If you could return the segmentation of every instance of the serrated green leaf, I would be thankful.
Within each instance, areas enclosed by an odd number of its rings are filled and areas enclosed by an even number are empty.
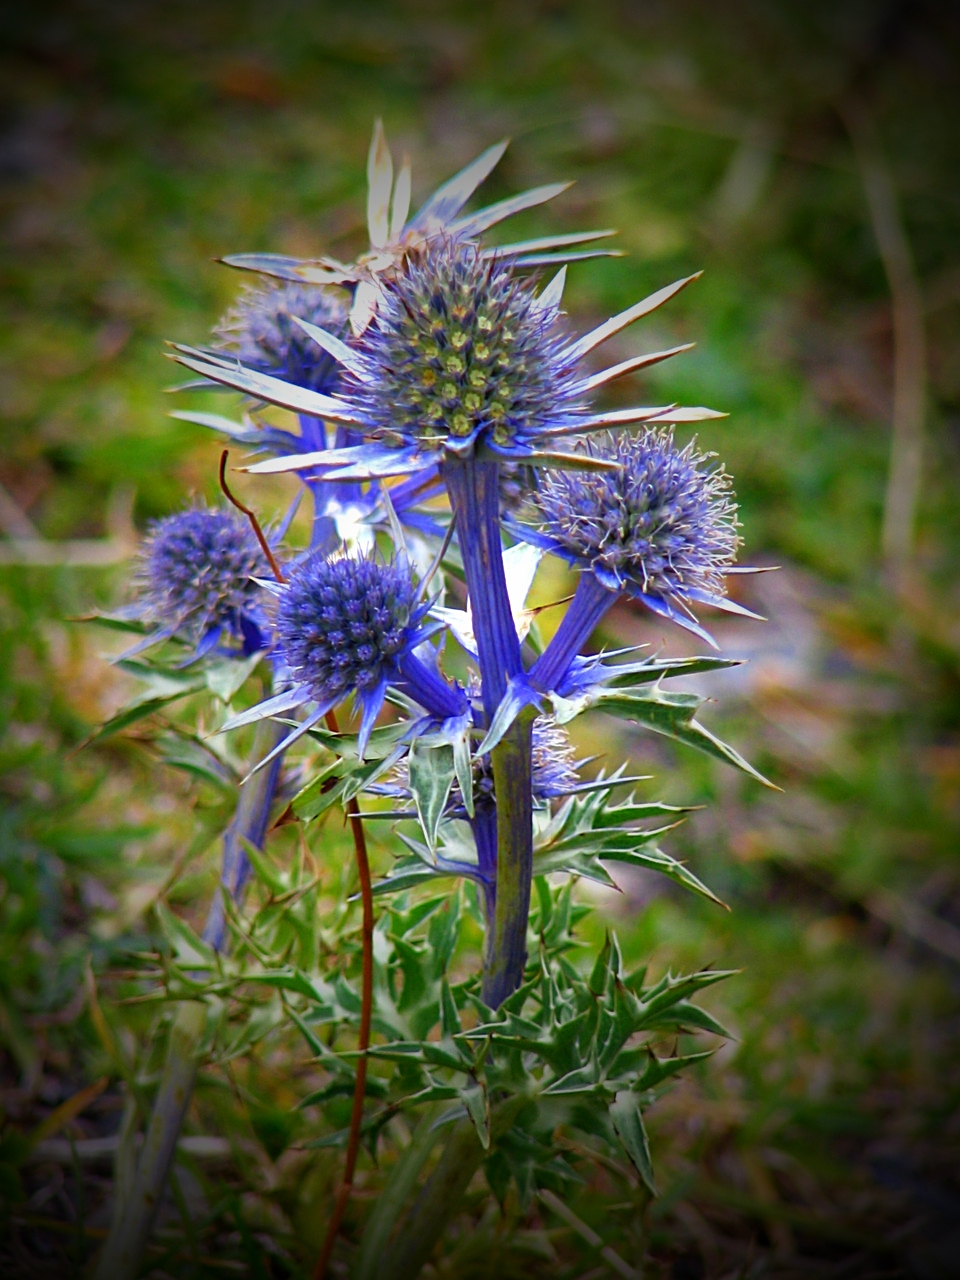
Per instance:
[[[699,1053],[659,1059],[650,1050],[648,1064],[634,1087],[638,1093],[654,1088],[664,1080],[674,1075],[689,1066],[713,1056],[714,1050],[707,1050]]]
[[[409,785],[414,799],[420,824],[431,853],[436,851],[439,825],[456,775],[453,745],[445,743],[430,745],[420,737],[411,744],[408,756]]]
[[[595,1068],[591,1065],[576,1068],[548,1085],[544,1093],[553,1096],[560,1096],[570,1094],[581,1094],[594,1091],[597,1087],[597,1080]]]
[[[474,814],[473,773],[471,754],[470,731],[469,726],[465,726],[462,732],[458,733],[452,743],[454,758],[454,769],[467,815],[472,818]]]
[[[410,859],[398,862],[390,875],[374,884],[373,895],[377,896],[409,890],[434,880],[453,877],[455,873],[438,869],[432,869],[419,860]]]
[[[652,1194],[657,1195],[648,1140],[643,1122],[638,1097],[630,1090],[620,1090],[610,1105],[609,1112],[615,1131],[631,1161]]]
[[[317,990],[306,974],[292,967],[285,969],[245,975],[244,981],[277,989],[291,991],[304,996],[311,1001],[317,1001]]]
[[[460,1018],[447,978],[443,976],[441,983],[441,998],[440,1003],[441,1025],[441,1032],[444,1037],[452,1037],[458,1035],[462,1029]]]
[[[490,1144],[490,1121],[488,1097],[486,1091],[481,1083],[472,1078],[458,1093],[475,1128],[484,1150],[489,1150]]]
[[[608,688],[626,688],[657,681],[666,678],[699,674],[743,665],[743,660],[706,656],[697,656],[685,658],[651,659],[641,663],[629,663],[607,666],[604,681]]]
[[[606,861],[611,861],[657,871],[677,883],[726,908],[726,904],[681,863],[659,849],[634,850],[626,849],[606,849],[598,856]]]
[[[655,1030],[671,1030],[694,1029],[705,1031],[727,1039],[731,1038],[730,1032],[703,1008],[681,1000],[652,1017],[646,1017],[643,1023],[644,1029]]]
[[[98,727],[87,739],[85,745],[102,741],[160,710],[183,695],[179,693],[170,696],[139,700],[135,703],[126,707]]]
[[[155,904],[155,912],[162,931],[170,944],[179,964],[188,969],[212,969],[216,967],[216,956],[214,950],[206,943],[182,920],[173,913],[161,900]]]
[[[610,934],[608,931],[605,935],[604,944],[597,956],[591,973],[587,981],[588,988],[595,996],[601,996],[606,990],[611,971],[610,967],[612,952],[612,946]]]
[[[235,771],[204,744],[191,735],[179,732],[159,736],[154,740],[162,761],[171,767],[179,769],[213,784],[225,795],[235,797],[239,779]]]
[[[658,688],[639,691],[608,689],[599,690],[591,696],[589,705],[614,716],[641,724],[655,732],[692,746],[735,767],[771,789],[778,789],[732,748],[724,743],[703,726],[694,716],[704,700],[693,694],[671,692]]]

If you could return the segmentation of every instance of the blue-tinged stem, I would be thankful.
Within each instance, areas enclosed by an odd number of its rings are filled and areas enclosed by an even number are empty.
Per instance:
[[[399,660],[400,679],[394,682],[397,687],[413,699],[431,715],[441,720],[463,715],[468,707],[466,698],[461,690],[452,686],[438,673],[429,667],[412,653],[405,653]]]
[[[324,450],[328,447],[326,428],[323,420],[307,414],[298,414],[304,452],[313,452]]]
[[[258,850],[263,847],[270,811],[282,763],[282,756],[277,756],[268,766],[253,775],[241,789],[234,818],[224,835],[219,892],[215,894],[209,910],[202,937],[217,952],[222,951],[226,934],[225,897],[241,906],[250,874],[250,861],[244,846],[245,839]],[[276,747],[288,731],[287,727],[272,720],[265,723],[255,745],[256,759],[262,758]]]
[[[509,681],[523,674],[520,647],[505,580],[499,517],[499,464],[470,458],[446,458],[440,468],[453,510],[472,614],[481,675],[481,698],[488,725],[506,693]],[[533,872],[532,783],[530,717],[521,714],[491,753],[497,816],[496,892],[492,928],[488,928],[484,948],[483,999],[495,1008],[521,984],[526,957],[526,940]]]
[[[198,1001],[182,1001],[171,1028],[163,1071],[132,1185],[122,1198],[122,1211],[115,1216],[96,1268],[94,1280],[135,1280],[141,1271],[143,1259],[173,1160],[198,1070],[199,1048],[206,1019],[206,1005]],[[235,816],[224,837],[220,885],[207,919],[203,937],[218,952],[224,948],[226,937],[224,891],[239,905],[249,877],[250,865],[242,840],[262,848],[281,763],[280,757],[258,773],[241,790]],[[261,759],[278,744],[288,729],[271,720],[259,725],[254,744],[255,759]]]
[[[471,458],[445,460],[440,470],[453,509],[472,613],[481,673],[483,708],[489,724],[506,691],[508,680],[522,672],[520,647],[509,601],[503,564],[499,512],[499,463],[481,462]]]
[[[586,571],[581,574],[575,594],[555,635],[529,672],[530,682],[537,688],[550,693],[560,686],[570,666],[608,610],[618,600],[618,594],[602,584],[592,572]]]
[[[495,928],[497,841],[497,807],[491,798],[477,797],[474,816],[471,823],[477,849],[479,870],[483,879],[484,909],[486,925],[485,946],[492,944]]]

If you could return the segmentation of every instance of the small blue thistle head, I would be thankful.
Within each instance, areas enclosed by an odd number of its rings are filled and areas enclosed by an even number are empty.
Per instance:
[[[249,368],[315,391],[329,393],[340,383],[340,370],[336,361],[313,342],[294,321],[296,317],[336,334],[343,333],[347,323],[348,309],[340,293],[327,287],[283,282],[247,290],[223,318],[216,331],[223,346],[234,351],[242,364]]]
[[[580,783],[575,762],[575,753],[566,730],[551,716],[537,715],[531,726],[532,787],[535,798],[543,800],[567,794]],[[494,778],[490,755],[474,757],[474,788],[477,795],[494,798]],[[476,682],[471,685],[470,692],[476,704],[480,701],[480,685]],[[452,794],[459,804],[459,788],[455,785]]]
[[[675,444],[671,428],[648,427],[636,433],[605,434],[581,446],[589,456],[620,463],[616,469],[588,472],[561,470],[544,472],[535,499],[542,545],[590,572],[611,591],[632,593],[663,615],[675,616],[678,608],[688,613],[688,602],[714,604],[725,595],[724,574],[730,570],[740,545],[736,506],[729,476],[719,467],[706,466],[713,456],[700,451],[693,440],[681,449]]]
[[[196,646],[198,656],[220,646],[226,636],[235,639],[246,655],[266,646],[267,626],[260,608],[261,589],[253,578],[270,575],[265,558],[246,520],[227,509],[194,506],[153,523],[143,547],[138,575],[140,586],[139,615],[159,628],[157,637],[176,635]]]
[[[295,570],[280,596],[276,620],[277,633],[287,664],[296,680],[308,686],[319,704],[341,699],[354,689],[364,693],[380,688],[394,673],[399,656],[408,646],[422,612],[416,607],[414,582],[408,567],[398,561],[388,565],[370,558],[344,556],[330,559],[315,554]]]
[[[581,782],[576,767],[574,750],[565,730],[550,717],[538,716],[533,723],[531,732],[532,744],[532,782],[534,795],[542,799],[558,797],[569,793]]]
[[[538,716],[533,722],[531,730],[532,760],[532,789],[535,799],[542,801],[567,795],[581,783],[576,767],[575,753],[567,733],[552,717]],[[473,783],[475,800],[494,800],[494,779],[490,755],[473,757]],[[453,783],[446,811],[451,815],[463,816],[464,804],[458,782]],[[397,770],[396,776],[404,792],[409,793],[409,775],[406,760]]]
[[[407,257],[404,268],[385,280],[375,319],[359,341],[359,371],[342,393],[359,411],[365,433],[389,446],[416,445],[423,453],[446,448],[461,455],[483,444],[505,457],[526,456],[543,429],[573,424],[587,412],[576,390],[575,361],[565,357],[563,335],[554,330],[555,311],[542,308],[532,283],[518,276],[506,263],[485,255],[474,244],[449,238],[433,240]]]

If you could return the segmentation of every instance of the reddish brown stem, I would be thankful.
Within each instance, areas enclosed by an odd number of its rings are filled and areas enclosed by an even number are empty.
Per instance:
[[[243,504],[239,500],[231,491],[226,480],[226,467],[229,454],[229,450],[222,450],[219,469],[219,481],[221,489],[229,502],[246,515],[275,576],[277,582],[284,583],[286,579],[263,532],[258,519],[254,511]]]
[[[373,997],[373,938],[374,920],[371,876],[362,820],[356,798],[347,803],[347,812],[352,831],[360,883],[362,910],[362,951],[361,1010],[358,1047],[361,1055],[358,1060],[349,1135],[343,1179],[335,1204],[322,1250],[313,1274],[314,1280],[323,1280],[346,1207],[350,1198],[360,1142],[368,1061],[366,1054],[369,1047]],[[335,733],[339,731],[335,712],[329,711],[325,718],[328,728]]]

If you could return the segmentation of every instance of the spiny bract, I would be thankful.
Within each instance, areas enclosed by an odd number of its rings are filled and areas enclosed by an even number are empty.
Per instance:
[[[297,681],[309,687],[315,700],[322,703],[355,689],[363,692],[375,689],[394,672],[396,661],[405,648],[416,619],[414,583],[408,568],[399,563],[385,564],[366,558],[345,557],[328,559],[316,554],[295,569],[280,596],[275,625],[285,660]]]
[[[345,330],[349,310],[339,293],[330,288],[289,282],[248,289],[221,320],[216,332],[223,346],[235,352],[243,365],[316,391],[329,392],[335,389],[340,380],[340,370],[336,361],[313,342],[295,322],[293,316],[337,334]]]
[[[563,424],[585,410],[574,395],[575,366],[563,358],[561,336],[541,309],[533,286],[495,258],[484,258],[475,245],[450,239],[434,241],[408,258],[404,268],[385,283],[375,320],[361,340],[361,354],[368,376],[346,393],[361,410],[366,430],[388,443],[417,445],[428,450],[448,444],[460,451],[470,442],[484,443],[505,454],[526,451],[544,428]]]
[[[195,644],[216,628],[225,628],[238,638],[244,635],[246,616],[262,591],[253,578],[267,573],[266,561],[246,521],[232,512],[217,508],[192,507],[153,523],[142,550],[139,574],[142,616],[173,634],[179,634]]]
[[[665,600],[724,595],[724,573],[733,564],[740,543],[731,479],[720,467],[706,468],[711,456],[698,450],[694,441],[678,449],[670,429],[650,427],[633,434],[605,435],[584,445],[588,455],[619,462],[619,468],[595,473],[561,470],[544,472],[535,499],[543,533],[553,540],[559,553],[593,572],[613,590],[636,589],[640,594]]]

